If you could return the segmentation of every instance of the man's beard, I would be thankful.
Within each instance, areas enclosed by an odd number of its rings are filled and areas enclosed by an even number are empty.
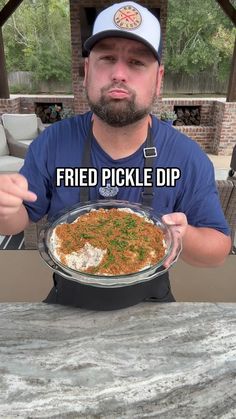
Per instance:
[[[106,91],[109,89],[102,89],[101,97],[94,103],[90,98],[86,87],[86,92],[88,103],[92,112],[109,125],[115,127],[123,127],[134,123],[142,119],[150,113],[156,98],[156,95],[153,95],[148,106],[138,108],[135,102],[135,93],[132,93],[129,99],[123,99],[119,100],[105,97],[104,91]]]

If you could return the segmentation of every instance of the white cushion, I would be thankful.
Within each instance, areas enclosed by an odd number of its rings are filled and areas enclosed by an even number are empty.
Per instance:
[[[0,172],[15,171],[19,171],[21,167],[22,167],[24,163],[24,159],[12,156],[0,156]]]
[[[9,149],[7,144],[5,132],[4,128],[0,123],[0,156],[4,156],[9,155]]]
[[[25,144],[29,146],[33,140],[19,140],[19,142]]]
[[[17,140],[31,140],[37,137],[38,133],[38,123],[36,114],[3,114],[2,117],[3,125],[8,131],[13,138]]]

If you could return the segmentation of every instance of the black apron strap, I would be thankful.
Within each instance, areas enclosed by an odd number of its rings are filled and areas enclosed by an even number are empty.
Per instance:
[[[91,124],[89,132],[87,137],[85,143],[83,154],[81,167],[88,168],[92,167],[91,166],[91,148],[93,133],[93,122],[91,122]],[[89,201],[89,187],[85,186],[86,187],[80,187],[80,202],[85,202]]]
[[[145,146],[143,150],[144,156],[144,167],[147,168],[152,168],[153,170],[153,166],[157,153],[156,147],[154,147],[153,139],[151,131],[151,127],[149,123],[148,130],[148,132],[146,141]],[[142,204],[151,207],[154,195],[153,186],[153,175],[152,177],[152,186],[144,186],[141,196],[142,196]]]

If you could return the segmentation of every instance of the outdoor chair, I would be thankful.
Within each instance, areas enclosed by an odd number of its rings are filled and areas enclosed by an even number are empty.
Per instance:
[[[8,144],[4,128],[0,123],[0,172],[14,172],[19,171],[22,166],[23,166],[24,160],[24,156],[27,149],[27,146],[24,144],[19,144],[13,145]]]
[[[41,121],[42,120],[35,115],[37,114],[15,114],[5,113],[1,116],[3,125],[5,130],[8,143],[14,144],[17,142],[23,143],[28,146],[45,128]]]

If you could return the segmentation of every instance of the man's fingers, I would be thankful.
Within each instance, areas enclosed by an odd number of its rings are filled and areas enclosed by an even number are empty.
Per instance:
[[[179,255],[182,250],[182,235],[181,226],[180,228],[174,225],[175,226],[170,225],[170,227],[169,227],[172,232],[173,246],[171,253],[166,260],[163,265],[167,268],[169,268],[173,262],[173,261],[177,260],[177,259]]]
[[[166,224],[171,225],[182,226],[187,225],[187,218],[184,213],[183,213],[178,212],[174,213],[163,215],[162,219]]]
[[[37,200],[37,195],[35,193],[30,191],[26,191],[23,195],[22,200],[25,201],[33,202]]]
[[[28,184],[27,180],[24,176],[19,173],[12,173],[10,176],[11,181],[20,187],[24,189],[24,188],[26,189],[28,188]]]
[[[5,193],[6,194],[10,197],[13,197],[21,199],[21,200],[30,201],[34,202],[37,198],[36,194],[30,191],[28,191],[28,183],[26,179],[22,176],[18,174],[14,174],[2,181],[1,187],[2,195]],[[12,205],[11,203],[10,206]]]
[[[13,197],[21,199],[21,201],[30,201],[34,202],[37,198],[37,195],[34,193],[30,191],[22,189],[17,186],[13,184],[12,184],[10,189],[7,190],[7,188],[2,189],[4,193],[5,192],[8,196],[10,200],[11,197]]]
[[[182,249],[181,242],[180,240],[179,240],[175,242],[173,249],[171,253],[164,263],[163,265],[167,268],[169,268],[173,261],[177,260],[178,257]]]
[[[171,215],[169,214],[165,215],[164,214],[162,218],[164,222],[165,223],[169,225],[174,225],[176,224]]]

